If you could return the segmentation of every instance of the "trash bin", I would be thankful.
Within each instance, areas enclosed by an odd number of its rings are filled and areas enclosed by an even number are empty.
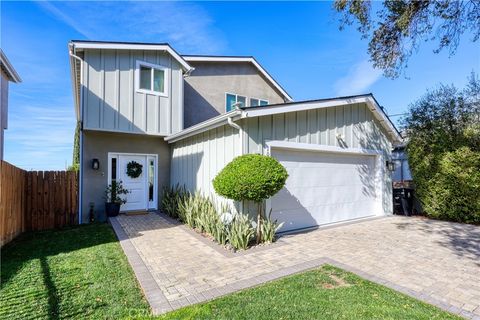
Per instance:
[[[413,214],[414,190],[410,188],[394,188],[393,191],[394,214],[403,215],[409,216]]]

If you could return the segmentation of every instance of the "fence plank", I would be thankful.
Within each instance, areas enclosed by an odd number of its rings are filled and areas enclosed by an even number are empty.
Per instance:
[[[0,247],[10,241],[24,231],[32,231],[58,228],[78,224],[78,176],[77,172],[53,171],[24,171],[4,161],[0,161]]]

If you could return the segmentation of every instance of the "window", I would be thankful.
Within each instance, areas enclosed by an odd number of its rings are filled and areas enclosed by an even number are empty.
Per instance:
[[[248,105],[253,107],[256,106],[264,106],[268,105],[268,101],[266,100],[257,99],[253,98],[250,98],[250,105]]]
[[[117,171],[117,158],[112,158],[111,161],[111,182],[116,181]]]
[[[153,202],[154,200],[154,183],[155,179],[154,174],[155,170],[154,169],[154,160],[152,159],[149,160],[148,172],[148,176],[149,192],[148,190],[149,198],[149,202]]]
[[[226,112],[228,112],[234,110],[234,104],[238,102],[241,104],[237,106],[240,108],[246,106],[247,97],[243,96],[232,94],[227,93],[226,96]]]
[[[167,95],[166,84],[167,84],[166,73],[166,69],[160,65],[156,65],[145,62],[137,61],[137,72],[136,77],[137,87],[137,91],[145,93],[160,95]]]

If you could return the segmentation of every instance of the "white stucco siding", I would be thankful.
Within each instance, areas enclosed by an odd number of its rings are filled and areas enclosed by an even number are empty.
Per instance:
[[[217,201],[224,201],[226,200],[216,195],[212,185],[212,181],[221,169],[235,157],[241,155],[241,148],[240,135],[237,129],[225,125],[182,140],[173,144],[172,149],[171,172],[170,184],[174,186],[178,184],[183,185],[191,192],[199,191],[204,194],[213,196]]]
[[[129,50],[109,50],[91,49],[85,51],[83,69],[82,97],[83,105],[83,125],[85,129],[132,133],[139,133],[157,135],[168,135],[180,131],[183,127],[183,77],[181,67],[178,62],[165,52],[155,51]],[[135,89],[135,72],[137,60],[161,66],[166,68],[166,96],[155,95],[139,92]]]

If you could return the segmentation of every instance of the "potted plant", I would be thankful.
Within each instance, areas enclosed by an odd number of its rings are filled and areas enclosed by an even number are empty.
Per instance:
[[[106,213],[108,217],[113,217],[118,215],[120,210],[120,206],[127,202],[125,198],[121,198],[120,195],[125,195],[130,192],[122,186],[122,181],[116,182],[118,181],[112,181],[111,185],[108,185],[105,191],[105,207]]]

